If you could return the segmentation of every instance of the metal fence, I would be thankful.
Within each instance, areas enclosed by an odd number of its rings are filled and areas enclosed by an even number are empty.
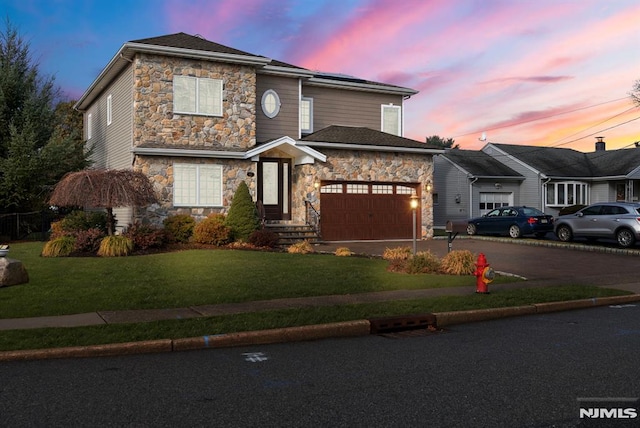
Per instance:
[[[25,213],[12,213],[0,214],[0,242],[24,240],[47,241],[51,223],[59,219],[59,215],[51,211],[36,211]]]

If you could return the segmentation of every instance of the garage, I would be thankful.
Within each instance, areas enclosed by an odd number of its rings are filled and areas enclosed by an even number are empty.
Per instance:
[[[411,239],[413,235],[413,214],[410,204],[411,195],[419,190],[418,184],[399,183],[323,182],[320,189],[321,223],[322,240],[332,241],[359,240]],[[417,224],[421,224],[420,209],[417,209]]]

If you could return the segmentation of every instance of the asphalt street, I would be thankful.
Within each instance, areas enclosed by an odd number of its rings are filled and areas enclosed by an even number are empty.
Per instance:
[[[640,306],[632,304],[497,320],[454,326],[441,333],[410,336],[372,336],[175,353],[97,358],[0,363],[0,426],[33,427],[135,426],[139,427],[200,426],[249,427],[262,426],[299,427],[567,427],[579,424],[578,397],[640,397],[637,356],[640,352]],[[612,421],[622,427],[634,421]]]

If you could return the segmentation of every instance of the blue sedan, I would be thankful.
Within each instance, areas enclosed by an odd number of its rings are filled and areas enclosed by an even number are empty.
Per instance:
[[[519,238],[524,235],[534,235],[539,238],[543,237],[554,229],[553,223],[554,219],[551,215],[547,215],[538,209],[522,206],[510,206],[497,208],[480,217],[468,220],[467,232],[469,235],[484,234],[498,234],[502,235],[507,234],[512,238]]]

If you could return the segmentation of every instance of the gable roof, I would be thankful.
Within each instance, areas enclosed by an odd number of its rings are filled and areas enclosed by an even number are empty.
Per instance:
[[[605,151],[598,151],[587,153],[579,152],[573,149],[549,147],[514,145],[490,143],[482,149],[485,151],[492,146],[505,153],[517,159],[548,177],[557,178],[586,178],[623,177],[632,173],[640,167],[640,149],[624,149]],[[495,158],[499,160],[499,154]]]
[[[501,177],[519,179],[525,179],[522,175],[500,162],[496,159],[481,151],[476,151],[456,149],[449,149],[444,152],[443,157],[459,167],[460,169],[474,177],[481,178],[490,178]]]
[[[254,54],[209,41],[200,36],[193,36],[182,32],[173,34],[130,41],[124,44],[74,106],[79,111],[86,110],[93,101],[121,71],[128,67],[137,53],[145,53],[248,65],[256,68],[256,72],[267,74],[285,75],[305,79],[310,85],[326,86],[410,96],[419,92],[412,89],[384,83],[370,81],[349,76],[335,75],[313,71],[260,55]]]
[[[306,136],[300,140],[307,145],[317,147],[353,150],[400,152],[428,154],[437,154],[445,152],[441,148],[430,146],[425,143],[364,127],[357,127],[333,125]]]

